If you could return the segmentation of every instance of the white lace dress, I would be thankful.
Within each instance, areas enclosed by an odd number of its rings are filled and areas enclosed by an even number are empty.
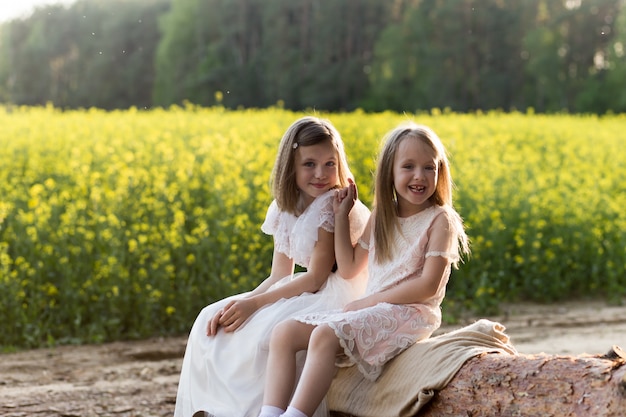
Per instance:
[[[365,295],[382,291],[407,279],[419,279],[423,269],[426,258],[432,256],[442,256],[450,261],[441,284],[435,296],[423,303],[417,304],[397,304],[383,303],[361,310],[348,312],[336,311],[302,315],[295,318],[300,321],[316,325],[326,323],[334,330],[344,350],[345,356],[341,355],[337,362],[337,366],[351,366],[355,364],[366,378],[374,380],[379,376],[386,362],[416,342],[429,337],[441,325],[441,316],[440,305],[443,300],[452,264],[459,260],[458,239],[450,239],[450,247],[434,247],[428,239],[430,227],[437,216],[447,216],[451,229],[458,233],[464,233],[461,218],[450,208],[433,206],[407,218],[399,218],[402,234],[397,234],[395,243],[397,248],[401,248],[391,261],[378,265],[374,260],[375,250],[371,236],[369,245],[360,239],[358,243],[370,251],[368,257],[369,280]]]
[[[205,411],[216,417],[257,417],[262,404],[270,335],[273,328],[277,323],[297,315],[340,308],[364,293],[367,277],[366,273],[352,280],[345,280],[333,272],[321,290],[315,293],[307,293],[287,299],[282,299],[257,311],[243,326],[233,333],[218,332],[217,336],[207,337],[205,331],[209,319],[230,300],[243,297],[246,293],[230,297],[207,306],[199,314],[190,332],[182,366],[175,409],[174,417],[191,417],[196,411]],[[270,205],[262,229],[265,233],[273,235],[275,248],[293,259],[299,266],[308,267],[313,249],[317,241],[318,228],[333,232],[334,228],[334,217],[332,206],[334,191],[330,191],[315,199],[299,217],[279,210],[275,202]],[[358,201],[350,218],[353,243],[357,241],[369,217],[369,210]],[[326,416],[327,412],[324,403],[315,415],[319,417]],[[294,276],[288,276],[273,285],[280,286],[292,280]],[[302,355],[299,359],[301,368],[304,359]]]

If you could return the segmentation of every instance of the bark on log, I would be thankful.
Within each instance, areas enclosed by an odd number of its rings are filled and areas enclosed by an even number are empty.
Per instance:
[[[436,394],[429,404],[418,413],[416,417],[456,417],[505,416],[544,417],[548,416],[569,417],[626,417],[626,353],[615,345],[606,355],[598,356],[585,355],[575,356],[547,355],[506,355],[488,354],[473,358],[466,362],[448,385]],[[331,412],[331,417],[358,417],[335,412]]]

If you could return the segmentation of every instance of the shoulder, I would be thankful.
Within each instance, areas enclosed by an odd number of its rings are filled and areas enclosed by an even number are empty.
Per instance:
[[[265,219],[261,227],[262,231],[267,234],[274,234],[281,224],[285,223],[285,217],[295,218],[296,217],[292,214],[280,209],[276,200],[273,200],[269,206],[266,215]]]
[[[359,200],[356,201],[349,214],[351,229],[359,230],[359,233],[361,233],[366,225],[370,220],[371,216],[371,212],[368,207]]]
[[[272,213],[272,214],[277,213],[281,211],[278,206],[278,204],[276,200],[273,200],[268,207],[267,213],[269,214]]]
[[[442,206],[434,206],[431,208],[432,212],[432,225],[443,226],[448,229],[458,229],[459,227],[463,228],[463,223],[461,218],[459,214],[451,207],[447,205]]]
[[[449,239],[458,234],[458,225],[455,217],[455,212],[444,206],[432,206],[424,212],[422,212],[421,220],[418,221],[419,227],[429,239],[437,238]]]
[[[361,218],[365,218],[366,222],[369,219],[371,212],[369,208],[360,200],[357,199],[350,213],[350,216],[355,216]]]
[[[454,208],[449,206],[438,206],[437,210],[430,227],[431,234],[438,234],[444,236],[448,236],[448,238],[459,242],[461,251],[466,252],[469,252],[468,240],[462,218]]]

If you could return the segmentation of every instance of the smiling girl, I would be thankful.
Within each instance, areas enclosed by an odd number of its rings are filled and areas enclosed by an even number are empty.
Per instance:
[[[252,417],[257,415],[262,403],[269,339],[273,327],[281,321],[302,313],[313,313],[342,307],[362,294],[365,287],[366,273],[357,274],[345,279],[332,271],[335,262],[334,249],[334,219],[333,202],[336,189],[347,186],[352,177],[346,161],[343,143],[337,131],[329,121],[313,117],[304,117],[293,123],[282,137],[272,175],[272,191],[275,199],[268,208],[262,231],[274,237],[274,250],[270,275],[254,291],[230,297],[207,306],[199,314],[190,332],[182,367],[175,410],[175,417],[205,416],[224,417]],[[349,240],[355,245],[369,217],[369,210],[358,201],[350,216]],[[306,268],[306,272],[293,273],[296,264]]]

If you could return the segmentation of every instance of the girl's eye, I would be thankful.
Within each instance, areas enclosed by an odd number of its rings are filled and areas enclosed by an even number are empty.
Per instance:
[[[305,162],[304,165],[306,167],[313,167],[316,165],[312,162]]]
[[[333,167],[337,164],[333,161],[329,161],[326,165],[329,167]]]

